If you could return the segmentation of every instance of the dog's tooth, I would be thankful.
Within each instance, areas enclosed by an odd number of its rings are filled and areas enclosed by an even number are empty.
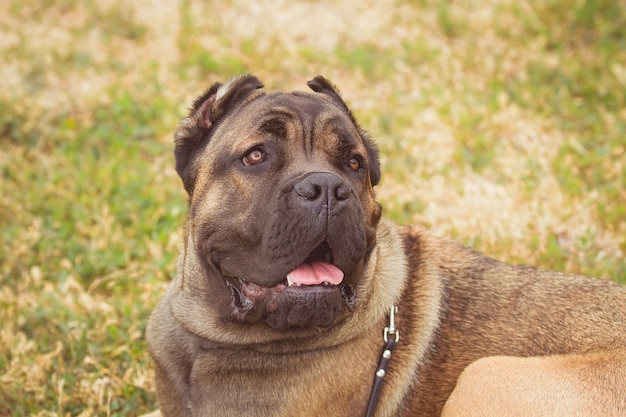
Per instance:
[[[290,286],[300,286],[301,284],[296,282],[296,283],[293,282],[289,273],[287,276],[287,285]]]

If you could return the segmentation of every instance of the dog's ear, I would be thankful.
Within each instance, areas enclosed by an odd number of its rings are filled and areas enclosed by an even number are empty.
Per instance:
[[[209,141],[214,127],[224,115],[237,106],[253,99],[264,93],[258,90],[264,86],[256,77],[250,75],[244,75],[232,78],[225,83],[215,83],[205,92],[195,100],[188,116],[182,120],[175,134],[175,146],[174,153],[176,161],[176,170],[183,182],[184,188],[191,197],[197,174],[197,168],[195,163],[196,157]]]
[[[311,80],[307,82],[308,87],[315,92],[325,94],[336,104],[346,111],[354,125],[355,125],[364,143],[368,156],[370,175],[370,180],[372,185],[376,185],[380,181],[381,171],[380,173],[379,153],[376,145],[365,130],[361,128],[351,111],[342,98],[337,88],[328,80],[319,74]]]

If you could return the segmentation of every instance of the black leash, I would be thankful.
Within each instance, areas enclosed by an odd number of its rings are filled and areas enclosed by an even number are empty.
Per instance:
[[[392,306],[390,310],[389,322],[389,326],[384,329],[384,336],[383,338],[385,343],[377,369],[375,374],[374,381],[365,417],[371,417],[373,416],[384,378],[386,375],[388,364],[391,358],[392,352],[399,340],[399,332],[395,325],[395,315],[398,309],[397,306]]]

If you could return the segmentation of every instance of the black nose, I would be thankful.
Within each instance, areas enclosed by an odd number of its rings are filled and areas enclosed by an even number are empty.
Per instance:
[[[296,200],[302,205],[312,210],[315,214],[319,214],[325,211],[331,211],[336,210],[344,206],[351,195],[351,188],[337,175],[330,173],[309,173],[294,186],[294,190],[297,196]]]

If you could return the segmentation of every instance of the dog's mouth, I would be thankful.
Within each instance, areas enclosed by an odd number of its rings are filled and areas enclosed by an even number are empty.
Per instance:
[[[333,264],[332,251],[327,242],[323,242],[317,246],[305,260],[305,261],[287,275],[286,280],[288,286],[334,285],[338,285],[342,282],[344,275],[343,271]]]
[[[226,276],[226,282],[231,292],[231,306],[233,314],[238,320],[248,322],[263,322],[271,327],[281,330],[293,328],[327,327],[332,325],[343,311],[352,311],[355,307],[355,294],[352,285],[343,285],[344,272],[333,264],[333,253],[327,242],[322,242],[310,253],[308,257],[287,275],[283,281],[272,287],[265,287],[240,277]]]

